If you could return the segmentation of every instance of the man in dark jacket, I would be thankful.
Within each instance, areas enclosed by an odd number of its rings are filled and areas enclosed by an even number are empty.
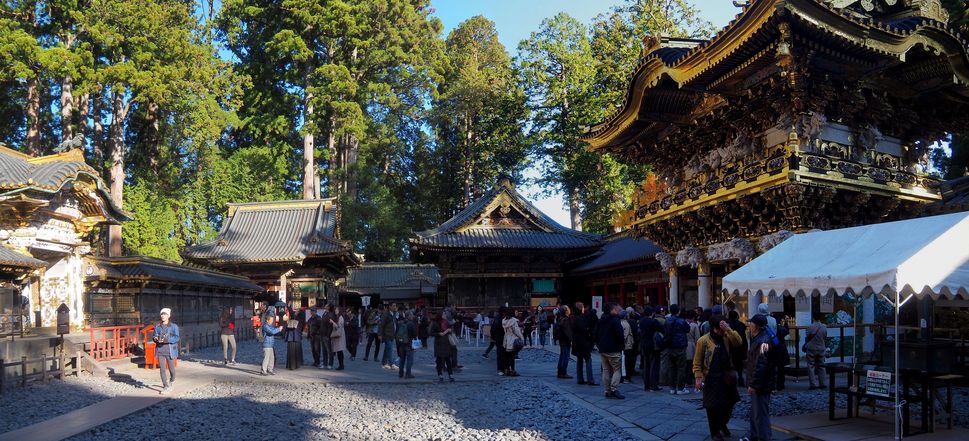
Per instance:
[[[314,366],[319,367],[320,365],[321,348],[322,343],[320,335],[321,331],[322,322],[318,314],[318,310],[316,306],[310,307],[310,316],[306,324],[307,333],[310,343]]]
[[[771,338],[766,330],[768,322],[765,316],[758,314],[748,320],[748,328],[751,337],[745,368],[747,380],[747,391],[751,398],[750,417],[750,431],[748,437],[741,440],[770,441],[772,434],[769,415],[769,405],[772,388],[774,384],[774,369],[770,361]]]
[[[556,322],[554,327],[553,336],[560,346],[560,351],[558,363],[558,373],[557,377],[561,379],[569,379],[574,378],[567,374],[568,362],[570,358],[569,353],[571,349],[572,333],[572,326],[569,308],[565,305],[559,306],[559,312],[555,318]]]
[[[671,387],[670,394],[690,394],[686,387],[687,377],[687,369],[686,352],[690,327],[686,320],[679,316],[679,305],[670,305],[670,318],[665,322],[664,333],[666,340],[667,375]]]
[[[602,382],[605,387],[605,398],[620,399],[626,398],[617,390],[621,377],[621,357],[625,341],[623,328],[619,316],[620,306],[616,304],[607,304],[604,308],[604,315],[597,325],[596,330],[596,343],[599,349],[603,374]]]
[[[333,311],[332,305],[325,305],[320,316],[321,323],[319,329],[319,337],[321,342],[322,354],[321,364],[317,367],[324,369],[332,364],[332,352],[331,335],[333,331],[333,326],[331,322]]]
[[[586,312],[585,305],[579,301],[575,305],[574,315],[572,321],[572,343],[571,350],[576,359],[577,384],[583,384],[596,385],[592,372],[591,361],[591,353],[593,344],[592,337],[592,331],[593,327],[589,316]],[[588,378],[587,382],[583,375],[583,363],[585,366],[585,374]]]
[[[384,368],[389,369],[395,368],[399,362],[396,352],[395,338],[397,322],[397,303],[392,303],[381,319],[379,326],[379,332],[380,338],[383,343],[384,353],[382,359],[382,364]]]
[[[746,326],[739,318],[739,313],[735,310],[728,310],[728,323],[731,329],[737,332],[741,338],[741,345],[738,349],[731,352],[733,366],[739,373],[743,373],[744,361],[746,358],[746,353],[748,348],[747,335],[747,330]],[[738,385],[742,386],[746,385],[743,375],[738,375]]]
[[[663,325],[654,316],[655,313],[652,307],[648,306],[644,310],[644,315],[638,322],[638,330],[640,345],[640,350],[643,360],[643,374],[644,390],[649,391],[659,391],[660,357],[662,348],[655,345],[655,336],[657,332],[662,333]]]

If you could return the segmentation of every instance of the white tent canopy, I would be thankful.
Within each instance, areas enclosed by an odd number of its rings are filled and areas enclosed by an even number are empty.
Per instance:
[[[967,298],[969,287],[969,211],[951,214],[849,228],[800,234],[794,236],[723,278],[723,290],[745,295],[772,293],[793,295],[799,292],[825,294],[833,291],[840,296],[849,290],[855,294],[878,293],[883,295],[912,294],[953,297],[959,294]]]
[[[894,305],[895,329],[897,337],[899,308],[914,295],[937,297],[969,296],[969,211],[902,221],[796,235],[723,278],[723,290],[744,295],[772,293],[793,295],[800,292],[813,294],[833,292],[841,296],[849,291],[858,294],[880,294]],[[901,409],[900,388],[895,387],[895,439],[900,441]],[[895,337],[895,376],[899,374],[899,341]]]

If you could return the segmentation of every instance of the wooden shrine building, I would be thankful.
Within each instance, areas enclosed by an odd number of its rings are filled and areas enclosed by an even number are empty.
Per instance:
[[[602,245],[599,235],[588,234],[563,227],[536,208],[517,192],[512,181],[505,176],[499,180],[496,186],[453,217],[436,228],[418,233],[410,240],[412,260],[419,263],[433,263],[440,269],[442,281],[434,306],[451,305],[462,307],[496,307],[501,305],[524,306],[555,302],[562,290],[562,279],[566,262],[597,250]]]
[[[806,0],[751,0],[731,23],[707,41],[647,37],[645,56],[632,77],[624,105],[604,122],[591,128],[584,137],[594,150],[617,153],[629,161],[651,164],[666,189],[655,196],[640,194],[625,223],[637,235],[647,237],[665,250],[656,256],[670,275],[670,302],[708,307],[714,295],[720,296],[719,278],[795,232],[853,226],[919,216],[926,204],[940,199],[939,182],[927,174],[927,154],[932,144],[950,133],[969,130],[969,63],[966,40],[946,25],[947,17],[938,0],[856,1]],[[698,287],[687,295],[685,285]],[[747,298],[737,298],[741,308]]]
[[[577,301],[589,302],[593,296],[602,297],[603,303],[614,302],[623,306],[667,304],[668,288],[667,274],[662,269],[655,258],[656,253],[663,251],[657,245],[645,238],[633,237],[628,231],[608,236],[601,249],[591,254],[569,262],[563,299],[566,304],[571,304]]]
[[[195,333],[204,329],[217,330],[220,313],[229,307],[234,307],[237,318],[251,317],[253,308],[253,297],[263,292],[262,287],[251,282],[248,278],[213,270],[183,265],[143,256],[126,256],[122,257],[87,257],[83,263],[88,307],[88,322],[91,327],[108,326],[141,325],[157,321],[160,308],[167,307],[173,309],[172,318],[182,326],[190,326]]]
[[[13,331],[19,333],[24,315],[32,321],[31,326],[51,327],[56,324],[56,310],[62,303],[70,307],[70,327],[77,329],[87,326],[85,315],[87,308],[85,300],[82,269],[83,257],[91,252],[91,239],[96,227],[102,224],[116,224],[129,219],[129,215],[112,203],[107,187],[96,171],[85,163],[82,150],[74,149],[42,157],[33,157],[0,145],[0,303],[0,333]]]
[[[353,306],[363,306],[360,297],[369,296],[368,302],[372,306],[382,303],[398,302],[416,306],[422,306],[431,303],[437,292],[441,279],[440,273],[434,265],[426,264],[415,264],[392,262],[373,262],[349,268],[345,283],[340,290],[347,295],[341,303]]]
[[[338,211],[335,198],[315,200],[298,200],[229,204],[227,217],[219,234],[211,241],[186,248],[181,254],[185,260],[227,272],[246,276],[269,292],[268,301],[281,300],[295,307],[310,306],[323,301],[337,302],[336,280],[346,274],[348,267],[360,263],[360,258],[352,252],[350,245],[339,238]]]

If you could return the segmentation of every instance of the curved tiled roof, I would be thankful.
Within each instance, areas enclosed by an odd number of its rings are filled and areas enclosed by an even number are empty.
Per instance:
[[[97,277],[109,280],[141,280],[204,286],[256,293],[264,291],[262,287],[251,282],[248,278],[212,270],[176,264],[158,259],[142,256],[127,256],[114,258],[94,258],[90,259],[104,274]]]
[[[332,205],[333,200],[280,201],[229,205],[229,217],[220,233],[212,241],[186,248],[182,254],[186,259],[214,263],[299,262],[308,257],[351,252],[348,245],[334,238],[336,227],[336,209]]]
[[[660,247],[648,239],[642,238],[623,237],[613,240],[607,241],[604,245],[601,251],[597,252],[590,260],[574,268],[571,272],[576,273],[588,272],[621,264],[636,262],[641,261],[652,260],[657,253],[663,251]]]
[[[681,48],[657,47],[645,55],[630,76],[630,83],[624,103],[602,122],[591,127],[582,137],[595,148],[604,146],[626,129],[639,130],[633,123],[638,117],[644,93],[656,85],[661,77],[670,77],[679,87],[702,91],[714,85],[710,82],[736,68],[759,51],[745,46],[767,47],[777,39],[763,37],[773,32],[778,17],[788,14],[807,25],[845,41],[863,45],[869,50],[886,55],[898,56],[914,45],[930,40],[943,46],[955,73],[963,83],[969,81],[969,56],[966,49],[969,43],[956,29],[931,17],[881,18],[866,17],[849,8],[836,9],[820,0],[751,0],[731,22],[708,40],[688,49]],[[845,25],[851,31],[835,30],[830,23]]]
[[[349,268],[347,277],[346,288],[350,290],[365,288],[399,287],[409,284],[418,284],[418,281],[432,285],[440,284],[440,274],[436,266],[425,264],[387,263],[365,263],[358,266]]]
[[[33,269],[45,267],[47,263],[31,256],[20,253],[4,246],[0,246],[0,266]]]
[[[460,212],[434,229],[415,233],[416,237],[411,239],[411,244],[419,247],[468,249],[474,248],[509,249],[572,249],[598,247],[601,243],[600,236],[581,232],[563,227],[531,204],[508,183],[500,183]],[[499,198],[513,206],[525,216],[525,225],[519,225],[513,228],[476,224],[480,217],[500,202]]]
[[[130,215],[112,202],[108,188],[95,169],[86,164],[81,150],[77,149],[53,155],[38,157],[32,157],[0,145],[0,197],[26,192],[54,193],[60,191],[67,185],[82,178],[86,178],[93,182],[98,198],[103,199],[104,208],[109,212],[103,213],[109,222],[116,222],[130,219]]]

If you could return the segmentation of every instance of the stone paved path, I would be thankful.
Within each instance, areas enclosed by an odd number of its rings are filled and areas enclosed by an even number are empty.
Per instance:
[[[157,370],[140,369],[125,361],[112,363],[119,381],[140,382],[147,386],[135,394],[112,398],[49,420],[0,435],[0,441],[41,440],[63,439],[169,399],[176,399],[182,394],[213,382],[328,383],[385,383],[408,382],[424,383],[437,381],[430,353],[425,350],[418,354],[414,368],[415,380],[399,380],[396,372],[380,368],[380,363],[360,360],[347,361],[347,371],[321,370],[310,366],[291,372],[278,364],[275,376],[261,377],[258,365],[241,363],[235,366],[224,366],[220,363],[204,362],[205,356],[180,360],[174,394],[164,396],[156,394],[159,382]],[[672,396],[665,392],[643,392],[641,383],[621,385],[620,390],[627,396],[627,400],[609,400],[604,397],[602,386],[593,387],[554,377],[557,347],[547,345],[545,355],[536,350],[517,365],[522,376],[542,380],[555,392],[568,397],[580,408],[588,411],[588,415],[576,415],[576,418],[602,418],[625,430],[634,437],[644,440],[708,441],[705,412],[699,408],[699,394]],[[496,379],[494,353],[489,360],[479,357],[484,348],[468,347],[460,351],[461,362],[465,367],[457,376],[460,382],[492,381]],[[745,434],[746,421],[734,420],[729,424],[736,438]],[[602,383],[597,357],[594,353],[593,366],[597,382]],[[569,373],[574,375],[574,363],[570,363]],[[785,438],[776,432],[776,440]]]

